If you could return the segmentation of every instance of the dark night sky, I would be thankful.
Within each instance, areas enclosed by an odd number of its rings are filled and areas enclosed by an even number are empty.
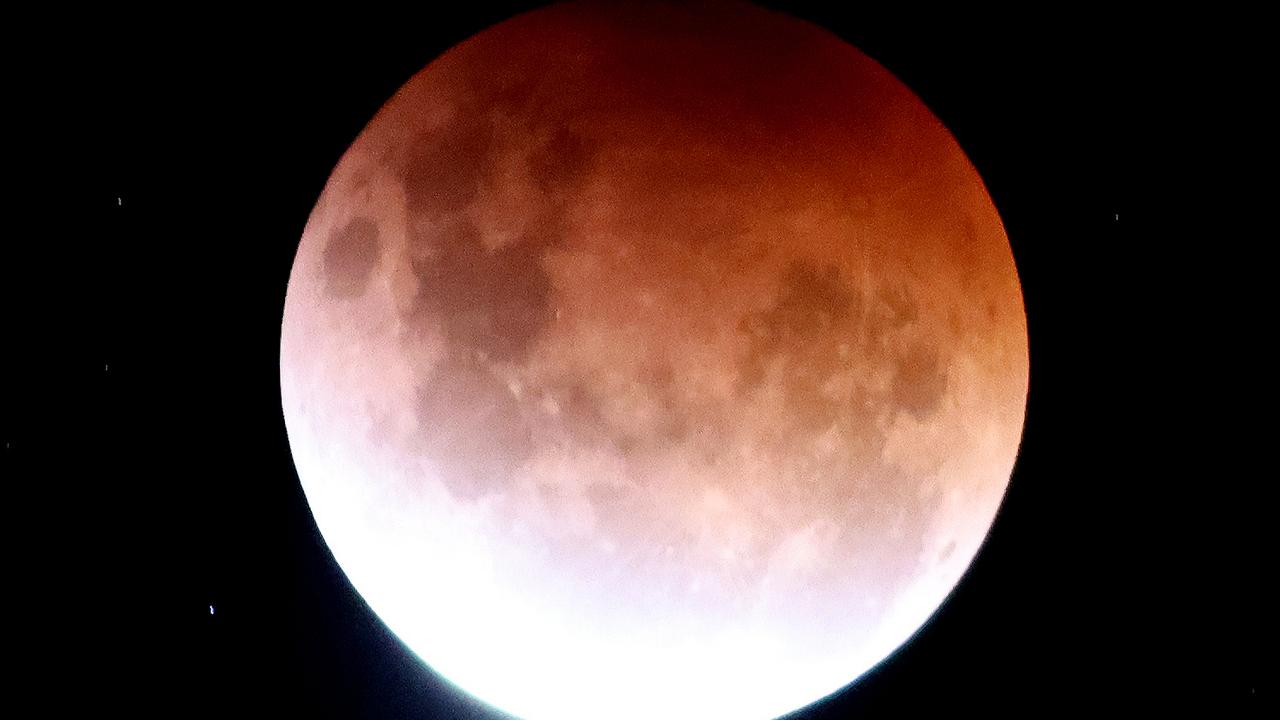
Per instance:
[[[501,718],[432,674],[381,625],[346,582],[313,526],[291,462],[278,401],[279,326],[291,258],[308,214],[334,163],[387,96],[441,51],[528,4],[475,2],[447,14],[402,18],[199,16],[105,15],[62,33],[19,66],[52,70],[17,82],[35,92],[20,123],[62,141],[17,143],[39,161],[16,212],[38,221],[20,240],[6,241],[4,271],[9,347],[5,352],[4,461],[16,547],[9,619],[21,641],[19,681],[53,714],[76,707],[125,710],[133,717]],[[1145,200],[1146,176],[1173,165],[1148,113],[1171,73],[1179,76],[1179,101],[1194,109],[1201,78],[1154,52],[1152,20],[1080,11],[1059,15],[925,17],[922,12],[833,11],[808,3],[785,7],[837,32],[886,66],[918,94],[951,129],[986,181],[1013,243],[1029,314],[1032,380],[1024,442],[1009,493],[986,546],[946,606],[915,640],[859,683],[795,718],[906,717],[939,710],[1013,716],[1110,708],[1160,711],[1204,699],[1226,717],[1252,712],[1271,688],[1260,685],[1255,512],[1241,459],[1212,451],[1229,419],[1199,383],[1225,370],[1201,363],[1196,353],[1227,342],[1187,291],[1220,269],[1216,256],[1170,253],[1167,229],[1178,225]],[[45,189],[70,179],[69,193]]]

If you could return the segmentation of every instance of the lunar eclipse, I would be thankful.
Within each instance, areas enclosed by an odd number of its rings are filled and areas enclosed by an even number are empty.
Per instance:
[[[906,86],[853,46],[812,24],[744,3],[585,3],[562,3],[507,20],[449,50],[408,81],[370,122],[335,168],[304,229],[286,291],[280,362],[283,411],[296,468],[318,528],[350,582],[387,626],[433,669],[483,701],[523,718],[770,718],[798,709],[850,683],[909,639],[948,596],[979,550],[1006,490],[1021,436],[1028,382],[1026,318],[1010,243],[982,180],[948,130]]]

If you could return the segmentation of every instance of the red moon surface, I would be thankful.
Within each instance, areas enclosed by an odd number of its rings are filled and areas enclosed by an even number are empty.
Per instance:
[[[450,50],[409,80],[368,124],[336,166],[305,227],[288,284],[280,344],[283,411],[298,474],[318,527],[337,561],[371,609],[435,672],[497,708],[525,718],[770,718],[800,708],[847,685],[910,639],[953,589],[983,543],[1008,483],[1022,433],[1028,378],[1026,319],[1010,244],[983,182],[950,133],[912,92],[877,63],[823,28],[743,3],[600,3],[562,3],[497,24]]]

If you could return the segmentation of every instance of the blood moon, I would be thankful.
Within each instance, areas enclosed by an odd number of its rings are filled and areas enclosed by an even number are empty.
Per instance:
[[[772,717],[803,706],[847,684],[904,642],[940,604],[978,551],[1007,485],[1022,430],[1028,373],[1025,315],[1009,242],[982,182],[950,134],[905,86],[852,46],[810,24],[754,6],[719,4],[569,3],[521,15],[456,46],[413,77],[366,127],[336,167],[305,228],[289,282],[282,329],[281,375],[284,416],[298,472],[319,529],[352,584],[390,628],[439,673],[498,708],[529,718]]]

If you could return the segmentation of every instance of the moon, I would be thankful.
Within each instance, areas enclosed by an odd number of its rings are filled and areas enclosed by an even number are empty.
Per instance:
[[[298,475],[324,542],[369,607],[430,667],[482,701],[523,718],[770,718],[796,710],[849,684],[908,640],[943,602],[978,552],[1004,495],[1020,443],[1028,384],[1026,318],[1012,249],[985,185],[951,134],[914,94],[880,65],[832,33],[789,16],[739,2],[557,4],[503,21],[449,50],[408,81],[367,125],[333,171],[302,233],[286,291],[280,361],[283,414]]]

